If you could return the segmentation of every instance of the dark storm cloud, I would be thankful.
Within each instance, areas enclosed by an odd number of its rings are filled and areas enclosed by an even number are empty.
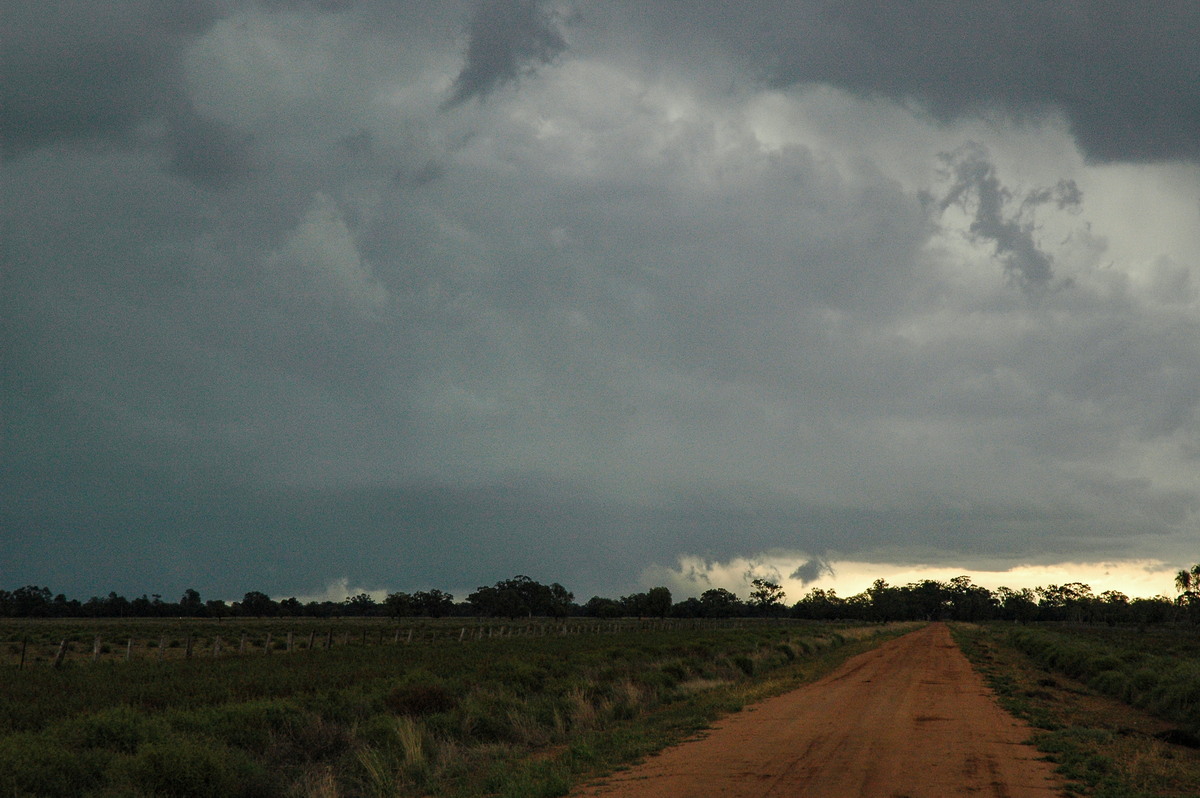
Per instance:
[[[1032,215],[1039,206],[1052,203],[1060,210],[1077,209],[1082,201],[1082,194],[1073,181],[1061,180],[1054,188],[1037,188],[1029,190],[1013,210],[1013,193],[1001,183],[984,147],[973,143],[964,146],[955,152],[942,155],[948,187],[937,203],[938,211],[944,213],[950,206],[959,206],[973,216],[968,231],[973,238],[990,241],[1008,276],[1024,288],[1046,287],[1053,280],[1052,258],[1041,249],[1035,239],[1035,224]]]
[[[247,178],[252,166],[250,140],[247,135],[238,133],[219,121],[202,117],[193,113],[183,113],[172,120],[168,139],[171,171],[198,184],[216,188],[224,187],[237,180]]]
[[[820,81],[933,109],[943,118],[999,107],[1029,115],[1057,104],[1051,85],[1005,88],[1001,40],[1016,6],[969,18],[958,6],[917,5],[912,17],[811,3],[661,4],[473,3],[275,1],[198,6],[139,3],[96,5],[14,4],[5,19],[1,183],[12,198],[3,221],[0,518],[9,573],[69,592],[200,588],[206,596],[310,591],[341,577],[388,589],[471,588],[517,572],[610,596],[638,588],[640,570],[688,556],[769,564],[763,552],[799,552],[781,572],[811,583],[847,554],[941,561],[1128,555],[1156,536],[1176,546],[1197,502],[1184,483],[1194,460],[1197,376],[1194,270],[1187,257],[1150,248],[1110,267],[1104,236],[1128,240],[1124,222],[1087,212],[1097,193],[1058,125],[1023,174],[1008,121],[968,127],[979,146],[887,102],[859,102],[843,93],[764,90],[764,75],[789,86]],[[930,25],[995,57],[961,73],[917,62]],[[1149,187],[1146,203],[1176,210],[1176,199]]]
[[[123,136],[140,123],[171,115],[183,100],[179,59],[186,45],[204,33],[218,17],[218,4],[208,2],[162,3],[151,0],[111,3],[100,3],[77,0],[48,3],[29,3],[16,0],[0,5],[4,21],[0,35],[0,147],[8,155],[60,139],[85,140]]]
[[[1001,109],[1027,119],[1058,110],[1066,116],[1084,152],[1098,161],[1200,158],[1200,93],[1195,89],[1200,71],[1200,5],[1186,0],[1148,4],[1091,0],[1075,3],[1020,0],[1000,4],[983,0],[950,3],[930,0],[908,3],[881,3],[870,0],[763,0],[732,5],[666,4],[632,13],[661,14],[660,22],[666,38],[715,36],[777,86],[822,82],[864,95],[916,103],[943,120]]]
[[[552,61],[567,45],[553,17],[540,0],[483,0],[472,16],[468,29],[469,39],[466,54],[466,62],[453,85],[453,94],[446,103],[447,107],[458,105],[472,98],[483,98],[498,87],[516,80],[522,75]]]
[[[789,576],[790,579],[802,581],[800,582],[805,585],[811,582],[815,582],[823,576],[828,575],[832,575],[834,571],[831,565],[825,560],[818,558],[813,558],[808,560],[795,569]]]

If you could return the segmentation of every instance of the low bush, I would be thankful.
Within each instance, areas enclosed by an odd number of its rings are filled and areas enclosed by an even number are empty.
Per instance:
[[[207,741],[186,737],[180,737],[169,741],[150,743],[142,747],[136,755],[121,762],[115,781],[126,784],[137,794],[171,796],[182,798],[260,798],[275,794],[276,790],[262,767],[241,751]]]

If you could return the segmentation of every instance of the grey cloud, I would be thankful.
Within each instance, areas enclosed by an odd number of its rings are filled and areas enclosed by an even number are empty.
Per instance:
[[[1143,4],[1091,0],[1079,3],[1049,3],[1027,0],[998,4],[984,0],[950,3],[928,0],[902,4],[855,0],[760,0],[732,5],[631,4],[627,13],[641,23],[649,16],[658,26],[660,41],[671,42],[677,53],[688,50],[687,40],[715,40],[775,86],[824,83],[866,96],[883,97],[922,107],[942,121],[999,110],[1028,121],[1056,111],[1066,116],[1085,154],[1099,161],[1142,161],[1200,158],[1200,94],[1194,90],[1200,59],[1195,43],[1200,34],[1200,6],[1188,0]]]
[[[825,560],[818,558],[813,558],[808,560],[797,568],[789,575],[789,579],[800,580],[802,584],[806,584],[816,581],[826,575],[832,575],[834,571],[833,567]]]
[[[223,123],[191,113],[185,113],[171,119],[169,136],[170,168],[174,172],[198,184],[216,188],[226,187],[232,182],[246,179],[252,167],[251,142],[249,136],[238,133]]]
[[[473,98],[483,98],[500,86],[515,81],[522,75],[550,62],[568,46],[557,27],[553,17],[540,0],[483,0],[470,19],[466,62],[454,83],[452,96],[447,100],[446,107],[453,107]]]
[[[983,149],[957,151],[926,201],[856,153],[761,142],[743,114],[764,95],[739,83],[715,92],[716,70],[669,49],[669,81],[626,61],[621,44],[597,40],[586,8],[570,24],[588,48],[566,81],[495,91],[563,50],[548,5],[503,2],[478,9],[456,114],[439,112],[439,81],[459,66],[451,37],[465,6],[314,3],[253,8],[206,39],[184,83],[163,45],[127,78],[103,78],[132,104],[105,125],[36,124],[32,105],[21,106],[20,155],[0,162],[5,187],[16,196],[5,238],[3,416],[6,465],[0,472],[0,527],[17,541],[5,566],[62,590],[301,591],[342,575],[395,588],[475,586],[518,571],[609,596],[636,588],[639,569],[687,554],[723,559],[781,550],[813,553],[795,578],[813,579],[845,553],[934,562],[1142,554],[1151,538],[1175,545],[1196,499],[1127,464],[1189,450],[1200,388],[1188,263],[1169,263],[1153,293],[1130,281],[1089,282],[1088,268],[1039,243],[1038,221],[1081,208],[1080,188],[1068,181],[1022,190],[1006,184]],[[1084,276],[1072,291],[1041,291],[1038,303],[982,280],[962,289],[929,254],[930,235],[958,212],[1015,282],[1032,288]],[[300,63],[324,80],[290,84],[283,68],[277,94],[241,82],[239,47],[271,36],[280,64]],[[756,47],[830,24],[810,6],[790,4],[780,14],[811,12],[804,29],[763,14]],[[55,119],[94,116],[94,100],[50,95]],[[730,31],[695,3],[678,12],[679,28]],[[40,147],[72,139],[119,140],[153,135],[151,147]],[[176,46],[192,41],[191,27],[168,28]]]
[[[1027,193],[1014,211],[1009,209],[1013,199],[1012,192],[1002,185],[984,147],[969,143],[955,152],[942,155],[949,185],[937,204],[939,211],[943,212],[952,205],[959,205],[974,215],[968,230],[973,238],[992,241],[995,251],[1009,277],[1024,288],[1040,288],[1049,285],[1054,277],[1051,256],[1041,250],[1034,238],[1035,225],[1029,215],[1040,205],[1053,202],[1059,209],[1077,208],[1082,200],[1082,194],[1073,182],[1062,180],[1052,189],[1036,188]]]
[[[103,5],[82,0],[50,3],[27,3],[17,0],[3,3],[4,24],[0,36],[0,105],[0,148],[9,155],[58,140],[88,140],[125,136],[136,124],[170,115],[183,101],[179,59],[186,45],[204,33],[219,16],[216,2],[162,3],[144,0]]]

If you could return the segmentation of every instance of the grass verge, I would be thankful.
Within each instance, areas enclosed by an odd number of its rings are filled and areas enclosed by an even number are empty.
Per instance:
[[[712,630],[662,630],[626,635],[581,634],[492,639],[423,646],[346,646],[291,655],[99,664],[14,671],[0,685],[0,795],[93,797],[220,796],[303,798],[522,796],[564,796],[571,787],[690,736],[724,714],[817,677],[848,657],[906,629],[818,623],[764,623]]]
[[[1068,794],[1104,798],[1194,798],[1200,794],[1200,751],[1167,742],[1174,724],[1102,694],[1083,683],[1043,667],[1013,645],[1009,627],[954,624],[951,629],[957,643],[990,686],[1005,709],[1030,723],[1035,729],[1031,742],[1057,765],[1058,772],[1068,781]]]

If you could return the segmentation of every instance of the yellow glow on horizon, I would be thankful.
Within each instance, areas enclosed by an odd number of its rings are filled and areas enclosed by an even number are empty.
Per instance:
[[[1001,586],[1018,589],[1078,582],[1088,584],[1096,595],[1109,590],[1119,591],[1131,598],[1147,598],[1160,595],[1174,597],[1174,577],[1180,566],[1157,560],[1120,560],[1093,562],[1065,562],[1053,564],[1021,565],[1002,570],[990,570],[934,565],[917,565],[848,560],[829,562],[832,573],[827,572],[808,582],[789,576],[811,559],[805,555],[787,554],[733,559],[723,563],[692,556],[681,556],[676,567],[650,567],[642,574],[643,585],[668,585],[677,601],[715,587],[725,588],[746,599],[752,578],[763,577],[779,583],[786,592],[786,604],[794,603],[814,588],[836,591],[839,596],[848,597],[863,592],[878,578],[893,586],[900,586],[929,579],[944,582],[961,575],[967,575],[974,584],[993,590]]]

